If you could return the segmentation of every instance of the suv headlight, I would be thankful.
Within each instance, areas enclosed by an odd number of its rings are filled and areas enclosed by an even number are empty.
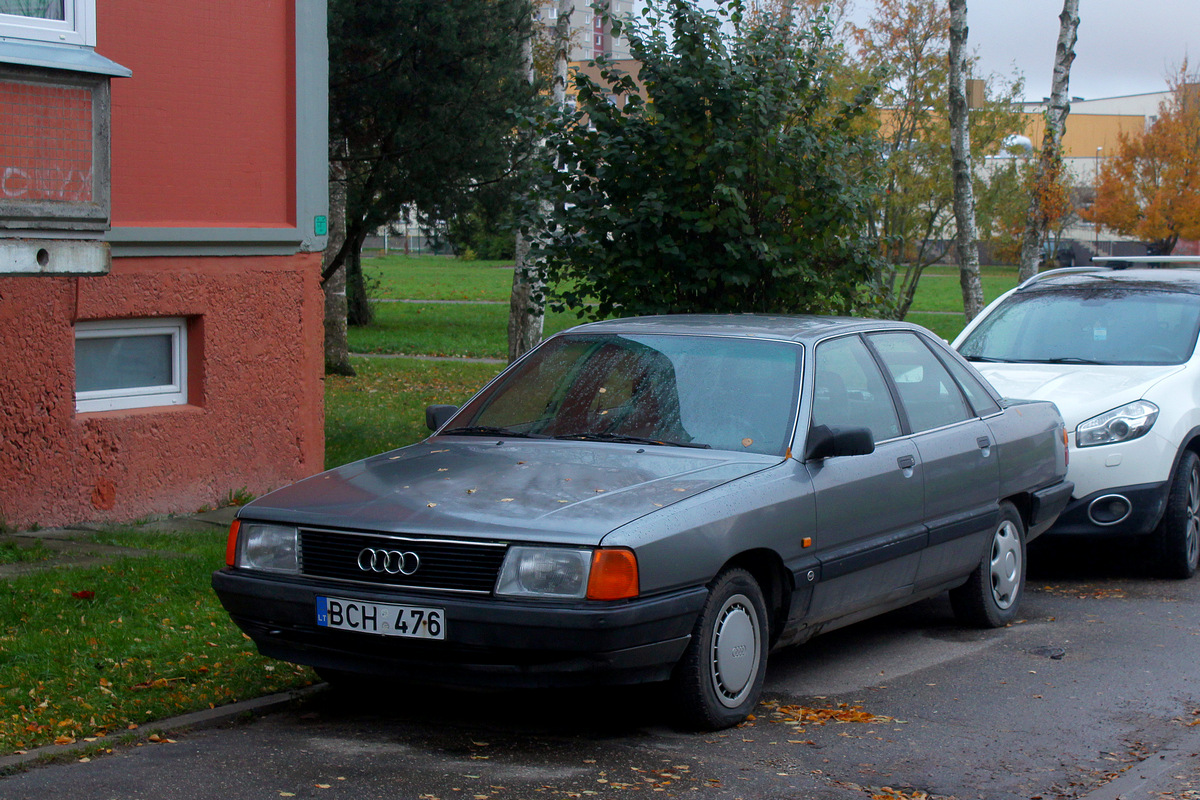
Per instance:
[[[1081,448],[1127,441],[1139,438],[1148,432],[1156,420],[1160,409],[1154,404],[1145,400],[1139,400],[1103,413],[1079,424],[1076,429],[1076,445]]]

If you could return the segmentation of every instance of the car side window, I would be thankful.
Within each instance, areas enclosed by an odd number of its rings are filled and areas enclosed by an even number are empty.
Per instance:
[[[962,392],[945,367],[916,334],[905,332],[870,334],[869,339],[879,354],[896,387],[913,433],[946,426],[975,416],[968,406]]]
[[[943,360],[968,398],[976,413],[981,416],[988,416],[999,412],[1000,408],[980,382],[970,370],[960,362],[951,357],[947,356]]]
[[[816,349],[814,363],[815,374],[812,419],[813,426],[823,425],[833,428],[866,428],[870,430],[875,443],[901,435],[899,419],[884,378],[864,342],[857,336],[849,336],[821,343]]]

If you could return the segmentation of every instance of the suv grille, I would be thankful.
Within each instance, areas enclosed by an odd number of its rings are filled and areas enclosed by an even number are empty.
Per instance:
[[[357,533],[300,528],[300,571],[303,575],[379,585],[438,591],[488,594],[492,592],[506,551],[505,544]],[[378,571],[359,567],[360,554],[369,549],[394,554],[384,570],[385,556],[377,556]],[[399,554],[406,556],[405,574],[399,572]],[[413,569],[412,554],[416,554],[417,566]],[[369,555],[363,558],[365,564],[370,562]]]

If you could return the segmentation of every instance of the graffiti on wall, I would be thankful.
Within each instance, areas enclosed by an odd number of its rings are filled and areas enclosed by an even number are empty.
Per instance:
[[[93,199],[93,146],[92,91],[86,88],[0,81],[0,198],[23,201],[89,202]]]

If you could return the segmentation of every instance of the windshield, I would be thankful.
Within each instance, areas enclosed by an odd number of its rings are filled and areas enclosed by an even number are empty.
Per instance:
[[[636,442],[722,449],[782,456],[790,442],[799,386],[801,347],[780,342],[686,335],[580,335],[560,336],[544,344],[464,408],[443,433],[509,433],[525,436]]]
[[[999,306],[958,346],[961,354],[969,360],[1035,363],[1071,363],[1116,365],[1167,365],[1184,363],[1192,354],[1200,325],[1200,297],[1191,294],[1111,285],[1015,293]]]

